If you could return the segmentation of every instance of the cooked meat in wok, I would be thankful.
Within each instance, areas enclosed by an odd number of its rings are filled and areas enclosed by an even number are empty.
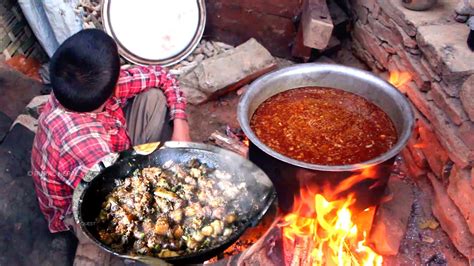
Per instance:
[[[241,200],[249,196],[245,183],[233,183],[229,173],[213,169],[193,158],[185,166],[168,161],[161,167],[149,167],[135,172],[132,176],[119,181],[113,191],[107,196],[97,220],[98,235],[100,240],[117,252],[155,256],[164,258],[184,255],[195,252],[217,245],[233,234],[237,230],[242,204]]]

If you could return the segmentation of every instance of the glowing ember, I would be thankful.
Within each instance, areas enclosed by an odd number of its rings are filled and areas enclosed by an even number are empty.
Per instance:
[[[301,191],[301,200],[295,200],[294,211],[284,217],[283,221],[280,225],[283,231],[285,248],[286,247],[295,249],[294,255],[299,257],[297,262],[294,261],[290,264],[302,265],[382,265],[383,258],[366,245],[366,230],[354,223],[350,207],[355,201],[352,195],[343,200],[328,201],[322,194],[308,195],[309,191]],[[316,213],[316,217],[305,217],[305,213],[304,209],[312,206]],[[298,253],[298,249],[307,250],[306,254]],[[304,206],[307,204],[311,204],[311,206]],[[368,212],[371,208],[364,211]]]
[[[412,79],[412,75],[411,74],[407,72],[402,72],[394,71],[390,73],[389,82],[390,83],[395,87],[400,89],[401,87]]]

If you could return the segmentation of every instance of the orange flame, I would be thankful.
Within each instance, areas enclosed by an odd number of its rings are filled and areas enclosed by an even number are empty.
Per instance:
[[[412,146],[415,148],[424,148],[428,146],[424,143],[416,143],[416,144]]]
[[[412,75],[408,72],[404,72],[394,71],[390,73],[390,74],[388,82],[392,84],[394,87],[399,88],[400,88],[412,79]]]
[[[303,258],[294,258],[290,265],[339,265],[343,266],[348,265],[382,265],[383,257],[379,255],[366,245],[367,232],[370,228],[366,228],[367,221],[363,220],[359,214],[357,221],[360,226],[356,224],[350,208],[355,202],[353,194],[351,194],[345,199],[330,201],[320,194],[313,194],[306,189],[302,189],[300,198],[295,199],[294,208],[293,212],[285,216],[280,224],[284,237],[284,244],[288,249],[293,250],[298,249],[298,245],[305,245],[300,250],[307,250],[307,252],[303,253]],[[304,210],[309,207],[315,211],[315,217],[305,217],[306,212]],[[363,213],[371,213],[372,217],[376,209],[372,207],[365,210]],[[293,256],[302,255],[301,252],[294,252]],[[351,180],[360,180],[362,174]]]

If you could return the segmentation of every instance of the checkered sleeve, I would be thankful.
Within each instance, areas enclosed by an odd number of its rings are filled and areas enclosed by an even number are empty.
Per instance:
[[[75,188],[92,167],[112,152],[109,146],[100,136],[88,135],[79,135],[65,137],[63,144],[61,154],[61,160],[58,166],[58,178],[72,188]]]
[[[130,68],[121,70],[119,80],[117,85],[116,94],[117,98],[129,98],[150,88],[156,87],[161,89],[164,93],[167,99],[167,104],[169,108],[171,119],[187,119],[186,112],[186,99],[182,91],[179,86],[178,80],[165,69],[159,66],[135,66]]]

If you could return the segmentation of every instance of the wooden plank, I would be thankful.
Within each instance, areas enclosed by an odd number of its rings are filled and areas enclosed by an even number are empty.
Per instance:
[[[247,157],[249,148],[246,145],[239,141],[235,139],[229,137],[223,133],[219,131],[214,131],[216,132],[212,133],[209,139],[216,144],[216,145],[229,150],[238,154],[245,158]]]
[[[304,44],[302,27],[300,24],[292,49],[292,56],[299,58],[303,60],[303,62],[308,62],[311,56],[312,52],[312,48],[308,47],[307,48]]]
[[[325,0],[305,0],[303,7],[302,20],[303,35],[304,41],[304,45],[312,48],[319,49],[325,49],[331,37],[334,26]]]

